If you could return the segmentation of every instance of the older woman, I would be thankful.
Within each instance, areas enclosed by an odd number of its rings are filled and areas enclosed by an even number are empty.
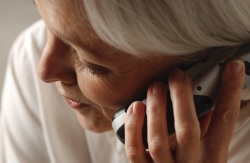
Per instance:
[[[213,113],[207,114],[200,124],[195,112],[192,90],[188,76],[178,67],[194,63],[215,47],[232,47],[240,46],[248,42],[250,38],[250,2],[246,0],[237,1],[219,0],[211,2],[205,1],[144,1],[136,0],[132,1],[44,0],[36,0],[35,3],[46,26],[47,32],[47,42],[44,46],[44,27],[41,22],[35,25],[26,35],[19,39],[18,47],[23,52],[21,57],[17,55],[17,59],[13,59],[7,75],[2,117],[2,150],[4,162],[32,162],[36,161],[47,162],[164,162],[226,162],[228,158],[228,149],[240,109],[242,87],[244,80],[244,63],[239,59],[232,59],[228,61],[223,70],[219,97]],[[125,153],[113,137],[111,130],[111,118],[116,110],[139,95],[147,89],[147,107],[141,102],[133,102],[127,112],[125,132]],[[167,129],[166,118],[166,86],[160,80],[167,77],[173,103],[176,137],[169,140]],[[243,162],[250,159],[248,155],[236,146],[240,145],[246,149],[246,143],[239,142],[238,134],[244,139],[250,132],[246,124],[244,131],[237,133],[230,155],[231,161]],[[39,66],[38,72],[41,79],[48,83],[56,83],[56,87],[67,103],[74,111],[84,131],[80,131],[68,110],[61,109],[64,103],[52,86],[45,85],[37,80],[34,70],[39,59]],[[141,135],[145,113],[147,113],[148,143],[148,151],[144,148]],[[244,124],[249,120],[249,107],[246,103],[243,108],[245,116]],[[13,95],[9,93],[8,89],[17,89],[17,94]],[[23,82],[23,76],[18,71],[29,76]],[[22,108],[14,110],[17,101]],[[41,58],[36,55],[44,47]],[[90,130],[101,134],[96,134],[86,131]],[[14,56],[19,51],[12,51]],[[30,125],[33,131],[27,130]],[[25,139],[21,139],[17,137],[21,135]],[[18,122],[11,122],[13,118]]]

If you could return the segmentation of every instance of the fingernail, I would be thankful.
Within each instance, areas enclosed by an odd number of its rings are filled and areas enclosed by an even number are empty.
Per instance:
[[[172,71],[170,78],[173,80],[183,80],[185,77],[185,75],[183,71],[179,69],[176,69]]]
[[[152,87],[152,93],[155,95],[160,95],[164,93],[165,91],[165,87],[163,83],[161,82],[155,82]]]
[[[229,66],[229,71],[232,75],[236,75],[241,73],[243,70],[243,65],[244,65],[242,61],[238,60],[235,60],[231,62]]]
[[[133,114],[140,114],[142,110],[139,103],[138,102],[134,102],[133,107]]]

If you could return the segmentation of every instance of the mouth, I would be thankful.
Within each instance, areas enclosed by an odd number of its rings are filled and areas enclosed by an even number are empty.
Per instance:
[[[69,106],[73,108],[74,109],[79,110],[87,107],[88,105],[89,104],[82,103],[78,101],[74,100],[64,96],[65,99]]]

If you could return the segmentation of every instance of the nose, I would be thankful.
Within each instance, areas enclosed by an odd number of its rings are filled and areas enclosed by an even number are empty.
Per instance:
[[[48,83],[58,81],[64,82],[62,83],[66,84],[72,84],[76,83],[76,74],[74,69],[74,65],[72,63],[72,57],[69,46],[67,45],[58,38],[52,34],[48,33],[48,39],[40,60],[38,68],[38,73],[40,77],[43,81]]]

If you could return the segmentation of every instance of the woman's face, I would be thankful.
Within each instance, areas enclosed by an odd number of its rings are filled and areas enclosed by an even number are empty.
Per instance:
[[[96,132],[103,132],[111,129],[111,118],[115,111],[135,97],[147,89],[148,85],[155,80],[159,79],[169,72],[177,62],[173,58],[167,57],[155,57],[144,59],[140,59],[125,53],[106,44],[100,40],[91,27],[88,22],[82,6],[81,0],[36,0],[36,4],[43,20],[47,26],[48,34],[48,38],[47,43],[42,55],[39,66],[39,74],[42,80],[46,82],[55,82],[59,91],[68,103],[74,109],[80,123],[84,128],[92,130]]]

